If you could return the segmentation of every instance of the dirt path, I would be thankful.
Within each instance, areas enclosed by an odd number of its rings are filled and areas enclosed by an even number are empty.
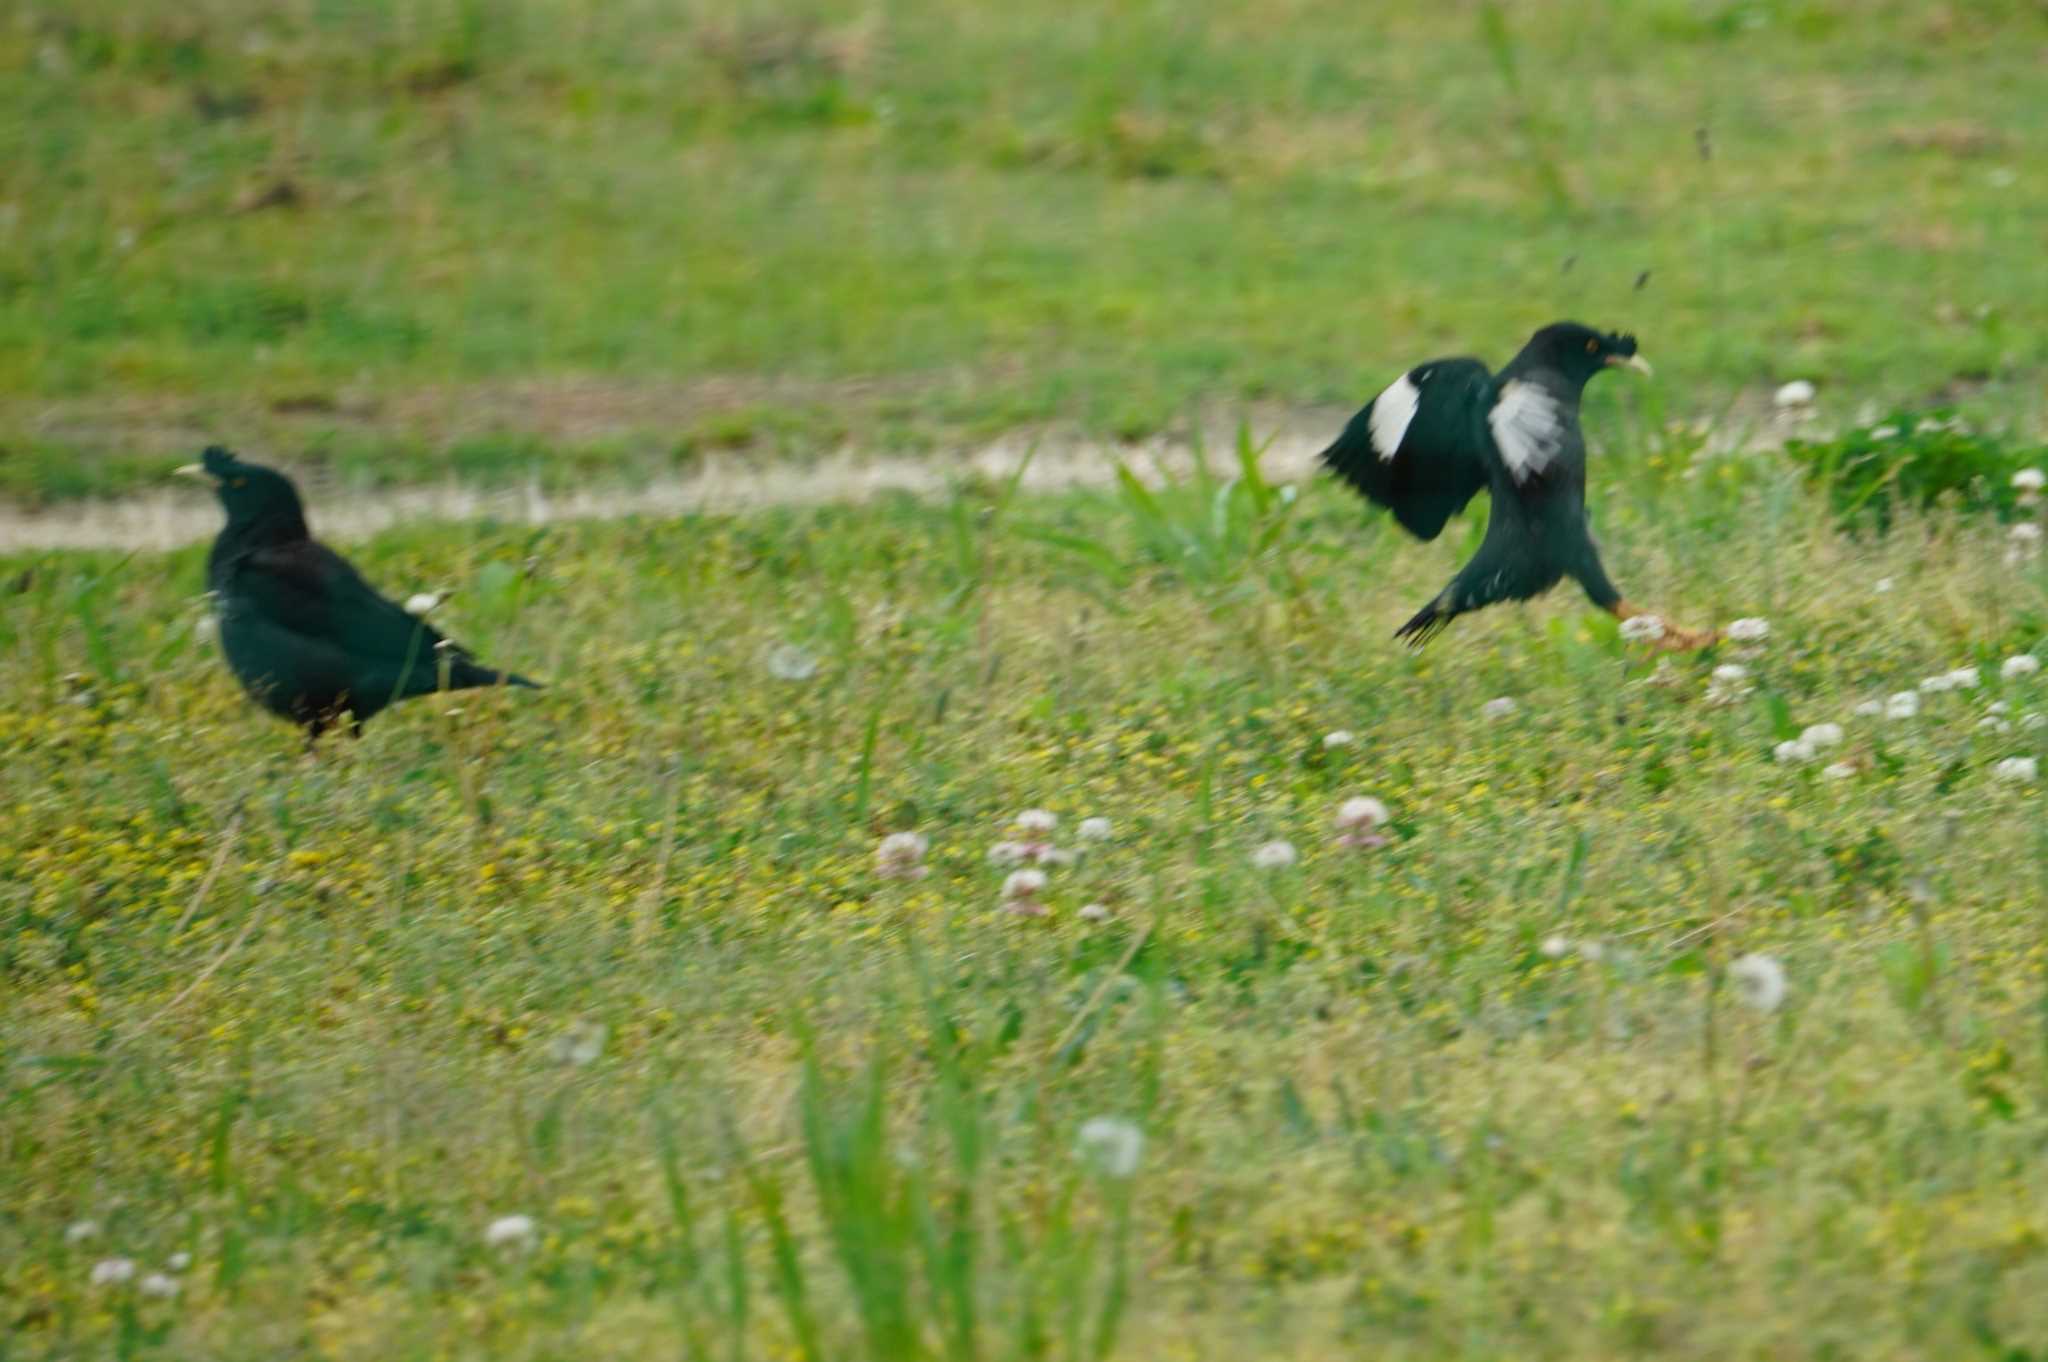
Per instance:
[[[317,535],[339,542],[359,540],[403,521],[495,519],[522,524],[646,515],[735,512],[772,506],[857,502],[891,491],[934,496],[966,476],[1009,478],[1028,449],[1026,441],[1000,441],[968,454],[891,458],[839,455],[800,465],[712,457],[693,473],[637,486],[611,485],[568,494],[543,493],[537,486],[484,488],[447,484],[359,495],[309,488],[310,516]],[[32,512],[0,503],[0,552],[98,548],[161,550],[211,538],[221,520],[215,501],[198,487],[183,484],[157,493],[122,500],[72,503]],[[1119,460],[1148,477],[1157,466],[1185,469],[1192,458],[1188,444],[1161,440],[1136,446],[1081,442],[1037,448],[1022,482],[1031,491],[1108,484]],[[1271,438],[1261,462],[1269,477],[1287,481],[1307,474],[1330,432],[1288,431]],[[1222,432],[1208,446],[1217,467],[1230,457],[1231,436]]]

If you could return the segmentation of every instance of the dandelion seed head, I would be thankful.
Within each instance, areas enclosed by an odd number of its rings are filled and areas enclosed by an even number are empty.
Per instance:
[[[585,1019],[579,1019],[572,1022],[551,1041],[550,1052],[555,1062],[574,1067],[586,1066],[602,1056],[609,1029],[602,1023]]]
[[[783,681],[800,682],[811,680],[820,668],[816,655],[795,644],[784,642],[771,647],[764,656],[764,665],[771,676]]]
[[[1761,954],[1747,954],[1731,962],[1728,968],[1728,977],[1737,997],[1744,1005],[1764,1013],[1773,1012],[1781,1006],[1787,993],[1786,974],[1781,964],[1772,956]]]
[[[1097,1116],[1085,1121],[1077,1132],[1075,1150],[1078,1158],[1097,1172],[1114,1178],[1128,1178],[1137,1171],[1143,1155],[1144,1135],[1136,1124],[1119,1117]]]

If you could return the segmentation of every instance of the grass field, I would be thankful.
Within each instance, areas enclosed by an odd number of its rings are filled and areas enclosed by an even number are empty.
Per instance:
[[[1041,424],[1101,435],[1148,435],[1205,408],[1360,401],[1402,365],[1445,350],[1504,360],[1531,328],[1564,314],[1640,332],[1680,415],[1702,415],[1774,381],[1806,376],[1841,415],[1865,400],[1960,400],[1984,418],[2041,426],[2044,330],[2041,56],[2048,24],[2027,0],[1943,4],[1685,0],[1517,5],[1258,0],[1236,5],[838,4],[210,0],[173,9],[108,0],[22,1],[0,27],[0,121],[19,151],[0,162],[0,493],[42,499],[131,488],[204,437],[230,435],[259,454],[336,468],[354,482],[645,475],[720,448],[799,457],[820,449],[938,450]]]
[[[365,569],[391,591],[462,582],[444,624],[487,657],[552,680],[551,689],[406,705],[306,760],[289,730],[250,710],[196,630],[201,554],[15,558],[0,649],[0,966],[7,982],[0,1256],[6,1355],[433,1357],[2029,1357],[2048,1347],[2038,1301],[2048,1274],[2048,982],[2041,788],[1996,766],[2042,749],[2048,677],[2003,674],[2006,656],[2043,647],[2048,583],[1992,523],[1939,513],[1850,540],[1773,455],[1596,488],[1617,578],[1688,623],[1766,616],[1769,639],[1656,670],[1575,598],[1474,616],[1418,659],[1385,636],[1453,568],[1462,544],[1411,545],[1332,486],[1020,497],[986,484],[938,502],[531,530],[419,526],[362,546]],[[1060,817],[1042,918],[1009,912],[990,850],[1032,806]],[[1745,1007],[1728,968],[1748,953],[1781,961],[1790,991],[1775,1012]],[[1390,845],[1340,845],[1334,810],[1362,793],[1391,807]],[[1981,685],[1927,694],[1911,719],[1854,710],[1967,664]],[[878,840],[911,829],[931,839],[925,879],[879,875]],[[1804,765],[1773,760],[1776,743],[1822,721],[1847,732]],[[1751,691],[1711,703],[1709,668],[1740,658]],[[179,1252],[193,1255],[169,1301],[136,1286]],[[128,1285],[89,1281],[110,1256],[138,1264]],[[1252,854],[1278,838],[1299,863],[1261,870]]]
[[[943,491],[847,504],[546,525],[414,522],[343,547],[392,595],[453,587],[438,624],[548,689],[412,701],[312,754],[238,693],[208,635],[202,548],[0,553],[0,1359],[1148,1359],[2048,1359],[2048,821],[2042,817],[2048,662],[2048,568],[2013,470],[2043,466],[2048,11],[2020,0],[1394,4],[710,3],[17,0],[0,29],[0,497],[29,509],[148,488],[214,438],[306,476],[314,526],[346,524],[352,495],[407,484],[641,488],[717,453],[796,480],[837,449],[931,458]],[[1256,441],[1307,431],[1428,354],[1474,350],[1497,362],[1559,314],[1638,331],[1658,377],[1588,392],[1597,529],[1625,594],[1687,626],[1767,619],[1768,635],[1660,664],[1572,593],[1465,619],[1419,657],[1387,638],[1477,544],[1478,514],[1419,546],[1329,482],[1260,471]],[[963,448],[1075,449],[1235,424],[1197,472],[1051,491],[963,469]],[[1815,380],[1811,417],[1769,416],[1771,384]],[[1361,796],[1390,811],[1368,838],[1336,821]],[[1754,438],[1844,429],[1811,448]]]

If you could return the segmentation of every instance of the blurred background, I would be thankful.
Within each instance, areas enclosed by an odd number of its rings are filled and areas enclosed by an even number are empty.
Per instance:
[[[2048,346],[2048,199],[2039,170],[2048,11],[2038,0],[1490,3],[1250,0],[1246,3],[598,3],[578,0],[205,0],[176,6],[15,0],[0,31],[0,496],[30,505],[154,484],[165,458],[212,437],[362,486],[434,479],[643,480],[718,452],[800,460],[828,450],[947,453],[1020,432],[1138,440],[1210,415],[1324,432],[1408,363],[1449,351],[1504,362],[1532,327],[1562,315],[1638,332],[1661,377],[1652,389],[1596,385],[1593,404],[1639,404],[1655,424],[1762,411],[1775,384],[1810,379],[1825,414],[1930,402],[2037,429]]]

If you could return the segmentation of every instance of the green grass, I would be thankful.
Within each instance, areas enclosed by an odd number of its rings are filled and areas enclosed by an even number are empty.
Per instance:
[[[1637,468],[1596,462],[1606,552],[1628,593],[1689,623],[1770,617],[1739,704],[1706,703],[1708,658],[1679,660],[1669,684],[1574,597],[1469,618],[1418,659],[1386,636],[1455,566],[1467,528],[1418,547],[1325,482],[1287,493],[1249,480],[1023,498],[983,485],[936,502],[559,528],[413,527],[357,549],[368,575],[394,592],[455,581],[450,632],[552,688],[406,704],[306,761],[290,731],[249,708],[195,629],[202,553],[53,555],[0,561],[0,1206],[0,1305],[8,1357],[317,1355],[336,1358],[2025,1357],[2042,1353],[2048,1082],[2042,787],[1999,781],[1994,762],[2043,748],[2048,678],[2002,680],[1998,663],[2048,635],[2042,565],[2008,566],[1995,522],[1905,508],[1889,537],[1842,538],[1789,462],[1671,455]],[[1114,836],[1051,873],[1046,919],[1006,914],[987,850],[1027,806],[1114,820]],[[1931,695],[1915,720],[1853,717],[1854,704],[1980,662],[1980,690]],[[89,1285],[92,1264],[118,1254],[149,1270],[190,1251],[177,1301]],[[1790,1000],[1766,1017],[1721,986],[1731,959],[1755,951],[1784,962]],[[1360,792],[1391,805],[1393,844],[1367,853],[1334,844],[1334,806]],[[1130,1177],[1075,1153],[1081,1126],[1103,1115],[1136,1123],[1145,1145]],[[908,828],[932,838],[928,879],[879,879],[876,840]],[[1774,743],[1825,719],[1847,726],[1844,744],[1805,767],[1773,762]],[[535,1217],[530,1249],[490,1249],[485,1226],[511,1212]],[[764,661],[782,643],[816,659],[808,681],[777,680]],[[1261,873],[1248,855],[1272,837],[1300,848],[1298,867]],[[557,1054],[605,1026],[602,1054],[580,1066]]]
[[[1817,379],[1830,409],[1954,399],[1976,415],[2038,426],[2044,364],[2038,222],[2046,215],[2038,5],[1669,0],[1506,7],[1259,0],[1237,6],[889,5],[612,4],[420,0],[287,6],[227,0],[177,10],[87,0],[23,4],[0,32],[0,119],[17,149],[0,166],[0,492],[24,500],[128,488],[209,434],[385,481],[526,474],[521,458],[478,457],[476,441],[552,451],[629,478],[723,447],[799,455],[842,444],[916,451],[1048,422],[1106,436],[1159,432],[1199,405],[1354,403],[1421,355],[1468,350],[1501,362],[1533,326],[1565,314],[1639,331],[1680,413],[1713,413],[1734,395],[1791,376]]]

